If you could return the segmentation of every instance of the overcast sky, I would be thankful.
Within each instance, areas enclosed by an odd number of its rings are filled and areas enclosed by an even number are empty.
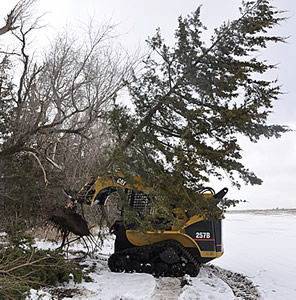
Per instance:
[[[43,31],[40,40],[50,40],[58,29],[65,26],[69,28],[84,25],[91,17],[99,23],[105,20],[118,24],[117,31],[122,34],[121,41],[125,47],[132,49],[139,47],[144,48],[146,38],[153,35],[157,27],[161,27],[161,32],[168,42],[173,43],[173,34],[177,24],[177,18],[181,15],[185,16],[196,9],[199,5],[203,5],[201,14],[203,23],[207,26],[210,35],[213,28],[217,27],[224,21],[230,20],[239,16],[240,0],[118,0],[39,0],[37,9],[39,13],[49,12],[44,18],[50,27]],[[230,188],[229,196],[248,200],[248,203],[239,205],[239,209],[258,208],[296,208],[296,131],[285,134],[281,139],[264,139],[255,145],[246,139],[240,140],[243,148],[243,160],[246,166],[255,172],[263,181],[262,186],[243,186],[239,192],[236,188],[231,188],[230,181],[215,182],[213,187],[217,190],[226,186]],[[295,61],[296,45],[296,0],[273,0],[273,5],[288,12],[284,13],[289,19],[273,31],[283,36],[289,36],[287,43],[272,45],[262,54],[262,58],[266,59],[273,64],[278,64],[278,69],[269,74],[269,78],[278,79],[282,87],[283,94],[280,101],[274,105],[274,113],[270,118],[270,122],[289,125],[292,129],[296,129],[296,88],[295,75],[296,65]],[[0,0],[1,6],[1,21],[17,1],[11,0]]]

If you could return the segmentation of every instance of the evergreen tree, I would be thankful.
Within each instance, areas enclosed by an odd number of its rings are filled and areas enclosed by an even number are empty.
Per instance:
[[[238,136],[243,135],[249,138],[251,142],[256,142],[262,137],[278,137],[288,130],[285,126],[268,124],[268,119],[275,101],[279,99],[281,92],[277,82],[266,80],[263,75],[276,66],[258,58],[258,51],[267,47],[268,43],[283,42],[285,38],[268,34],[269,30],[284,20],[281,13],[266,0],[242,2],[241,17],[231,22],[226,22],[212,34],[210,43],[203,41],[202,34],[206,29],[200,19],[201,7],[186,18],[180,17],[175,35],[175,44],[171,47],[166,44],[158,28],[156,35],[147,41],[151,52],[144,62],[144,71],[135,78],[129,89],[131,100],[134,106],[133,111],[116,104],[110,114],[111,124],[118,146],[112,157],[113,168],[121,170],[129,174],[136,173],[144,177],[148,186],[154,187],[153,191],[160,196],[155,203],[157,209],[172,218],[171,207],[180,206],[184,208],[191,206],[198,211],[205,210],[211,215],[216,209],[200,198],[197,193],[213,176],[220,179],[226,174],[231,180],[233,184],[239,186],[241,181],[247,184],[261,184],[261,180],[241,162],[241,148],[238,142]]]

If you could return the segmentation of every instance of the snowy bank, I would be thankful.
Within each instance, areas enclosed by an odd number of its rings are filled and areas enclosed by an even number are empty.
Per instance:
[[[252,212],[243,213],[235,212],[226,214],[226,218],[223,222],[224,244],[225,252],[221,258],[213,261],[213,267],[209,266],[202,268],[197,278],[190,278],[188,284],[182,285],[182,278],[156,278],[147,274],[139,274],[113,273],[109,271],[107,263],[108,255],[113,252],[113,242],[112,238],[106,240],[103,248],[93,258],[87,257],[80,263],[88,270],[93,282],[85,282],[78,284],[71,283],[58,289],[37,292],[33,291],[28,299],[37,300],[39,295],[43,292],[44,300],[52,299],[51,295],[59,295],[59,299],[71,300],[100,300],[143,300],[148,299],[191,300],[195,299],[206,300],[260,299],[265,300],[296,300],[295,278],[294,271],[296,264],[296,258],[294,254],[296,243],[296,213],[274,212],[259,213]],[[50,248],[58,246],[44,241],[36,243],[42,248]],[[83,245],[76,244],[71,250],[83,251]],[[258,297],[258,290],[262,297]],[[228,272],[220,268],[232,271]],[[247,291],[247,285],[251,287]]]

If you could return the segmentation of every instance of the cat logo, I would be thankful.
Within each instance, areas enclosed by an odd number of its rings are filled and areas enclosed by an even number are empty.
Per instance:
[[[120,177],[118,177],[116,181],[117,184],[123,187],[125,186],[127,182],[122,178]]]

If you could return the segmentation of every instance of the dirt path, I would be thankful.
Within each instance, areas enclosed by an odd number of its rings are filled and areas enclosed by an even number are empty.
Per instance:
[[[229,286],[237,300],[260,300],[261,298],[260,294],[254,283],[245,276],[241,274],[229,271],[213,265],[208,264],[202,267],[209,277],[214,276],[218,278],[224,282]],[[153,295],[152,300],[177,300],[182,292],[181,283],[181,278],[162,277],[157,279],[157,285],[155,291]],[[190,285],[190,280],[188,281],[189,285]]]
[[[151,299],[154,300],[177,300],[181,291],[181,283],[179,278],[167,277],[162,277],[157,279],[157,285],[154,293]]]

